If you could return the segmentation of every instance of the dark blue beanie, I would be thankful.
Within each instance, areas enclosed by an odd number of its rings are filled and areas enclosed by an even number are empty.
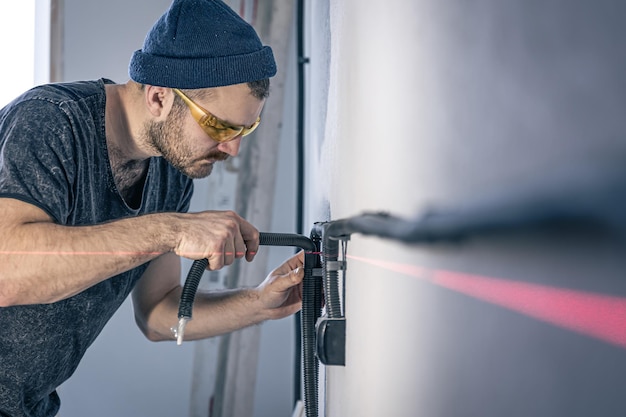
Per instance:
[[[147,35],[142,49],[134,52],[129,65],[129,74],[131,79],[139,83],[167,87],[189,89],[216,87],[249,82],[271,77],[276,74],[276,65],[270,46],[263,46],[255,30],[236,13],[220,0],[174,0],[167,12],[158,20]]]

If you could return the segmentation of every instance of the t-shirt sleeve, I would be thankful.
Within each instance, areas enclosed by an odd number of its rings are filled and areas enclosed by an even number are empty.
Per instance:
[[[76,169],[74,162],[72,143],[73,135],[69,121],[63,112],[57,106],[42,100],[29,100],[19,104],[6,113],[0,122],[0,197],[15,198],[34,205],[47,212],[57,223],[64,224],[68,216],[73,196],[72,187]]]

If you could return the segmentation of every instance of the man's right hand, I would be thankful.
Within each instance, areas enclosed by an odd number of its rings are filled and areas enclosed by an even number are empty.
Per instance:
[[[205,212],[181,214],[183,217],[179,231],[180,238],[174,252],[179,256],[195,260],[207,258],[209,262],[207,269],[216,270],[233,263],[235,259],[245,257],[247,261],[252,261],[259,247],[259,232],[255,227],[233,211],[203,211]]]

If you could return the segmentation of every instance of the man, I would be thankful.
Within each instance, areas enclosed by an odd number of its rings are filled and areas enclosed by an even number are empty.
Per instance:
[[[150,31],[141,50],[135,52],[130,63],[130,81],[120,86],[108,80],[49,85],[32,89],[0,111],[0,362],[0,416],[55,416],[61,404],[55,389],[72,374],[85,352],[118,307],[132,291],[136,321],[149,340],[175,340],[170,329],[177,321],[177,308],[180,295],[180,257],[209,260],[208,269],[216,270],[243,257],[251,262],[259,246],[259,234],[255,227],[233,212],[187,213],[193,189],[192,179],[209,175],[215,162],[237,155],[242,137],[255,128],[268,93],[269,78],[277,72],[271,49],[262,45],[253,28],[219,0],[176,0]],[[198,295],[194,305],[194,318],[184,331],[187,340],[209,337],[295,313],[301,306],[302,255],[296,255],[272,272],[259,287]]]

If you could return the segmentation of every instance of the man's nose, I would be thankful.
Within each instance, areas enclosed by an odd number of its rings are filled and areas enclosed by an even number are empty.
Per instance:
[[[242,135],[238,136],[234,139],[227,142],[221,143],[218,145],[218,149],[223,152],[233,157],[237,156],[238,153],[240,148],[242,136],[240,136]]]

